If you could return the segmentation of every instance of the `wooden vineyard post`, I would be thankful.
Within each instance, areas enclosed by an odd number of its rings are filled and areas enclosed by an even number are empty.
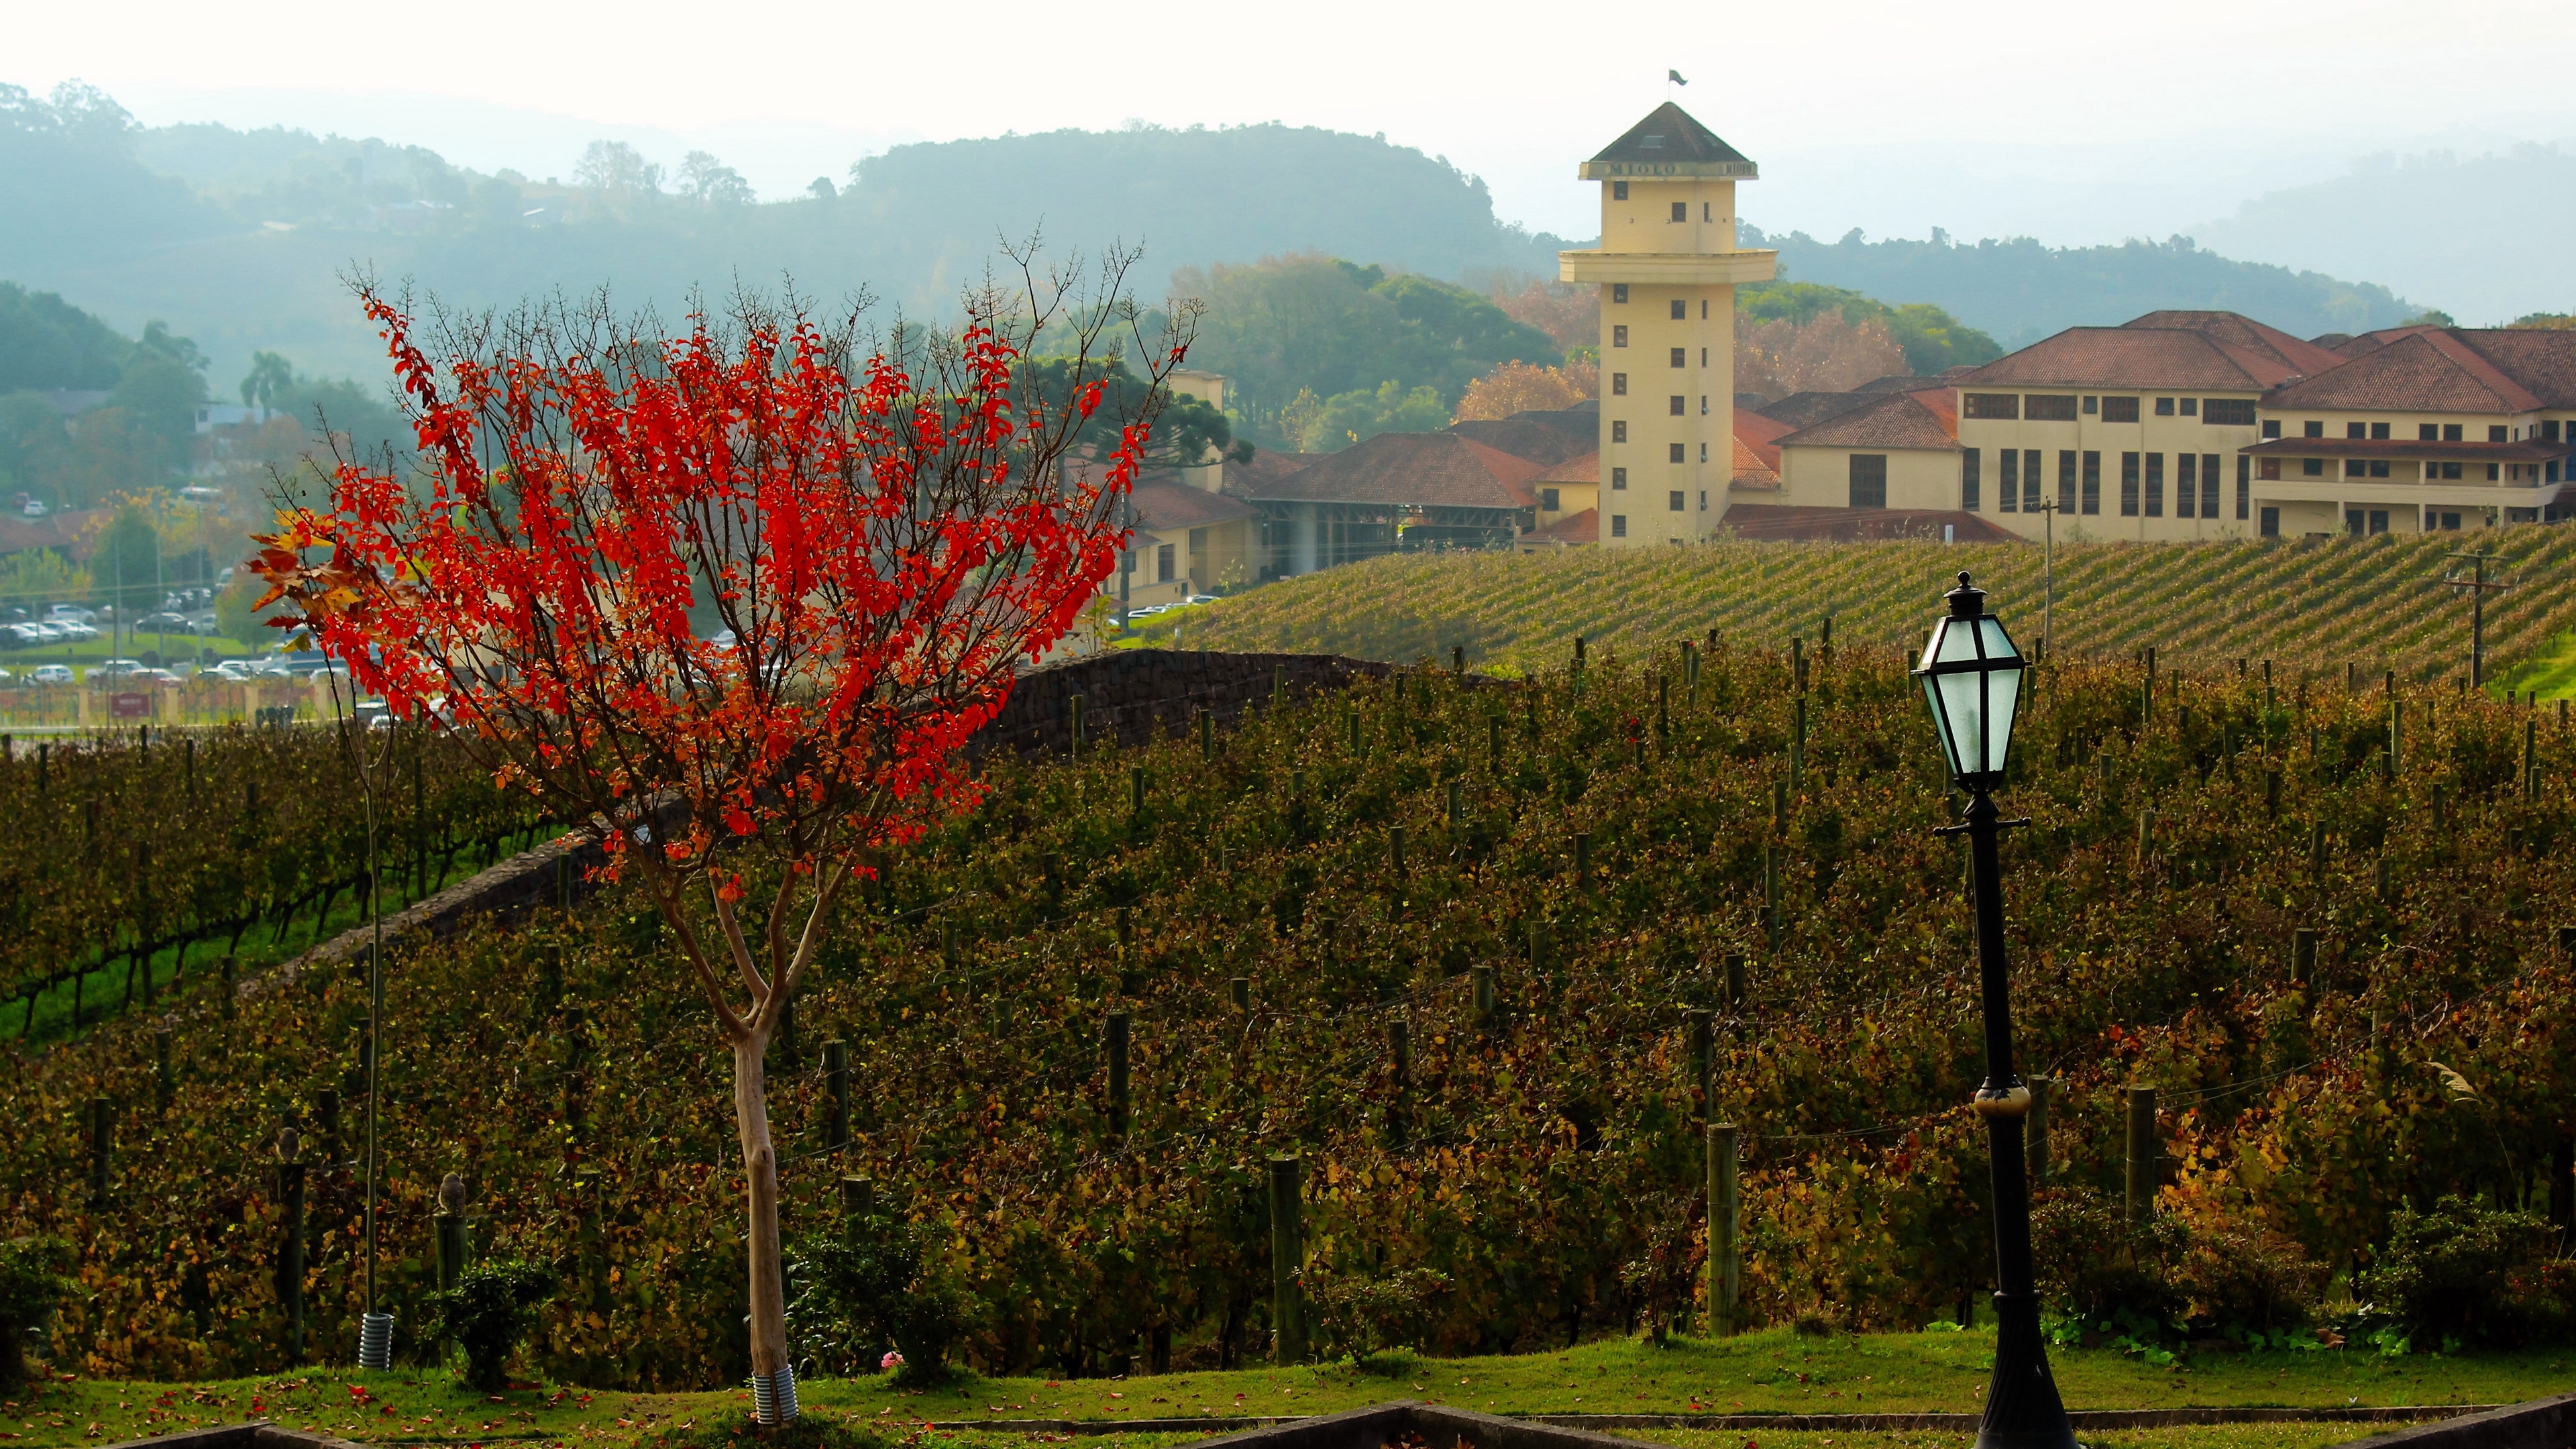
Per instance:
[[[874,1186],[873,1181],[864,1175],[846,1174],[839,1179],[840,1198],[843,1216],[847,1224],[855,1226],[872,1217],[875,1211]]]
[[[823,1057],[829,1101],[827,1145],[835,1153],[846,1149],[850,1142],[849,1072],[846,1040],[834,1039],[823,1043]]]
[[[1499,772],[1502,762],[1503,723],[1500,714],[1486,716],[1489,769]]]
[[[1453,677],[1463,678],[1464,672],[1464,645],[1453,645],[1452,656],[1452,669]]]
[[[2151,1086],[2132,1085],[2127,1096],[2125,1206],[2129,1222],[2142,1225],[2153,1216],[2157,1186],[2158,1148],[2156,1137],[2156,1111],[2157,1089]]]
[[[1108,1014],[1106,1025],[1106,1057],[1108,1097],[1108,1132],[1113,1142],[1123,1144],[1128,1134],[1130,1071],[1129,1057],[1131,1016],[1126,1010]]]
[[[1707,1272],[1706,1289],[1712,1336],[1729,1337],[1736,1331],[1737,1306],[1740,1289],[1738,1167],[1738,1129],[1734,1124],[1712,1122],[1707,1129]]]
[[[1406,850],[1407,840],[1406,828],[1400,825],[1390,826],[1388,840],[1389,848],[1388,863],[1393,880],[1399,884],[1407,877],[1408,865]]]
[[[1700,653],[1696,641],[1685,640],[1681,646],[1685,687],[1686,703],[1695,707],[1700,675]]]
[[[2280,811],[2281,775],[2278,769],[2266,770],[2265,779],[2266,818],[2277,819]]]
[[[1141,825],[1147,801],[1148,784],[1146,768],[1141,765],[1131,766],[1129,785],[1130,828]]]
[[[1790,786],[1786,780],[1774,780],[1773,785],[1773,806],[1772,833],[1775,838],[1785,836],[1788,827]]]
[[[1283,1366],[1303,1362],[1307,1351],[1300,1280],[1302,1258],[1300,1160],[1292,1155],[1270,1159],[1271,1245],[1274,1343],[1273,1362]]]
[[[1489,1033],[1493,1030],[1497,1011],[1496,989],[1493,968],[1489,966],[1476,966],[1471,968],[1471,999],[1473,1014],[1479,1028]]]
[[[114,1129],[114,1109],[110,1099],[97,1095],[88,1103],[90,1132],[89,1203],[93,1212],[104,1209],[109,1201]]]
[[[289,1362],[302,1362],[305,1340],[305,1309],[304,1296],[306,1217],[306,1167],[302,1161],[289,1154],[278,1165],[284,1232],[278,1248],[277,1281],[286,1327]],[[281,1139],[284,1150],[292,1154],[292,1138]]]
[[[1577,832],[1572,837],[1572,860],[1577,889],[1589,888],[1591,869],[1591,836],[1585,832]]]
[[[1238,976],[1229,979],[1230,996],[1236,1011],[1248,1017],[1251,1010],[1249,978]]]
[[[1410,1063],[1409,1022],[1398,1014],[1387,1022],[1387,1048],[1390,1078],[1390,1099],[1386,1119],[1386,1141],[1390,1148],[1401,1150],[1406,1144],[1409,1133],[1409,1083]]]
[[[434,1217],[436,1259],[435,1268],[437,1285],[442,1292],[456,1288],[465,1264],[467,1248],[465,1207],[466,1191],[460,1174],[450,1173],[443,1178],[438,1195],[439,1207]]]
[[[1702,1007],[1684,1011],[1690,1079],[1703,1118],[1713,1110],[1712,1087],[1714,1029],[1712,1012]]]
[[[1463,824],[1463,782],[1453,778],[1446,783],[1446,811],[1448,828],[1454,833]]]
[[[1794,729],[1790,740],[1788,762],[1788,791],[1794,795],[1802,789],[1804,746],[1807,729],[1807,701],[1802,693],[1793,700]]]
[[[2030,1093],[2030,1105],[2024,1121],[2025,1147],[2031,1177],[2034,1185],[2044,1183],[2049,1170],[2048,1140],[2050,1079],[2040,1076],[2031,1076],[2026,1084]]]
[[[2294,929],[2291,969],[2293,987],[2303,993],[2313,991],[2315,978],[2318,949],[2318,933],[2312,928]]]
[[[1739,952],[1729,952],[1724,957],[1723,964],[1727,1011],[1732,1016],[1741,1016],[1744,1007],[1747,993],[1745,956]]]
[[[1084,697],[1082,693],[1076,692],[1068,696],[1070,739],[1069,757],[1077,760],[1081,757],[1084,741]]]
[[[323,1165],[326,1169],[342,1161],[345,1153],[341,1137],[339,1093],[335,1088],[318,1089],[316,1096],[316,1116],[323,1146]]]
[[[2528,801],[2537,799],[2539,781],[2539,770],[2536,755],[2536,716],[2526,716],[2522,754],[2523,798]]]

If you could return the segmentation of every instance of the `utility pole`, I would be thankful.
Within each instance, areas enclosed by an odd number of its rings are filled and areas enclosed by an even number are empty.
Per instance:
[[[2489,580],[2485,574],[2488,562],[2502,562],[2502,556],[2479,552],[2458,552],[2448,556],[2455,560],[2469,560],[2472,564],[2472,576],[2463,580],[2455,570],[2444,581],[2454,588],[2468,591],[2472,604],[2470,668],[2470,686],[2479,689],[2483,683],[2483,602],[2488,591],[2506,589],[2513,586],[2509,580]]]
[[[2053,632],[2053,519],[2059,505],[2052,498],[2038,505],[2044,516],[2043,591],[2043,623],[2040,639],[2042,660],[2052,658],[2056,642]]]

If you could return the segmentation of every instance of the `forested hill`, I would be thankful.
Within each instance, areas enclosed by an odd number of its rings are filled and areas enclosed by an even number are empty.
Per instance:
[[[1962,244],[1937,233],[1932,240],[1888,239],[1870,243],[1856,230],[1829,244],[1800,232],[1767,237],[1748,225],[1745,244],[1777,247],[1784,275],[1888,299],[1935,304],[2014,349],[2073,325],[2114,325],[2151,311],[2170,308],[2233,310],[2298,335],[2363,331],[2396,325],[2423,310],[2382,287],[2274,265],[2234,260],[2199,248],[2187,237],[2078,248],[2053,248],[2027,237]]]
[[[316,372],[379,376],[374,340],[337,279],[355,266],[414,280],[456,302],[493,305],[544,291],[612,285],[623,299],[677,309],[693,284],[768,283],[790,273],[809,294],[832,300],[862,287],[914,313],[942,311],[1012,241],[1041,230],[1055,252],[1142,244],[1147,257],[1132,281],[1152,301],[1176,270],[1306,252],[1476,284],[1553,271],[1562,240],[1498,220],[1484,184],[1441,159],[1373,137],[1285,126],[1060,132],[897,147],[791,200],[761,203],[721,159],[696,152],[669,170],[619,144],[564,158],[560,177],[483,176],[396,141],[202,125],[141,128],[106,94],[67,88],[44,100],[0,84],[0,278],[61,296],[130,334],[157,318],[204,346],[216,377],[234,376],[253,350],[273,350]],[[2230,260],[2179,243],[2057,250],[2032,242],[1819,242],[1800,234],[1777,239],[1790,277],[1858,290],[1891,304],[1930,302],[2011,345],[2078,322],[2113,322],[2160,307],[2229,307],[2303,334],[2393,323],[2412,309],[2384,289]]]

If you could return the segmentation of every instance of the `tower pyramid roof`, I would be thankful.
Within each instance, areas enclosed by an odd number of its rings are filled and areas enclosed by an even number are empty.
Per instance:
[[[1667,101],[1580,168],[1579,179],[1590,180],[1648,177],[1709,177],[1757,179],[1758,166],[1673,103]]]

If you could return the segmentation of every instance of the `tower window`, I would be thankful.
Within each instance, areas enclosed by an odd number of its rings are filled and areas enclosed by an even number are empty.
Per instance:
[[[1676,464],[1686,463],[1686,444],[1679,442],[1668,443],[1668,462]]]
[[[1629,183],[1625,181],[1613,181],[1613,199],[1619,201],[1625,201],[1629,199]]]
[[[1613,467],[1612,472],[1612,489],[1617,490],[1624,490],[1627,486],[1627,469],[1623,467]]]
[[[1623,420],[1613,420],[1612,425],[1612,442],[1617,443],[1623,443],[1627,441],[1627,423]]]
[[[1700,314],[1702,320],[1707,320],[1709,316],[1709,303],[1706,299],[1702,299],[1700,306]]]
[[[1849,506],[1855,508],[1886,508],[1886,455],[1849,454]]]
[[[1629,301],[1629,284],[1623,283],[1617,283],[1612,285],[1612,302],[1623,305]]]
[[[1614,324],[1612,345],[1619,348],[1623,348],[1629,345],[1629,327],[1624,324]]]
[[[1670,319],[1675,320],[1687,320],[1686,301],[1677,298],[1670,301]]]
[[[1561,497],[1560,490],[1556,488],[1541,488],[1540,493],[1541,507],[1542,511],[1551,512],[1561,511]]]
[[[1612,377],[1612,395],[1617,396],[1623,396],[1627,394],[1627,375],[1623,372],[1613,372]]]
[[[1682,201],[1676,201],[1671,204],[1671,213],[1670,220],[1674,223],[1683,223],[1687,221],[1687,203]]]
[[[1684,490],[1671,490],[1668,495],[1668,511],[1681,512],[1686,510],[1686,495]]]
[[[1713,204],[1704,202],[1703,205],[1703,222],[1713,221]]]
[[[1669,414],[1675,416],[1684,416],[1686,411],[1686,395],[1670,395],[1669,400]]]
[[[1687,366],[1687,349],[1679,347],[1670,349],[1670,365],[1675,368],[1682,368]]]
[[[1624,538],[1627,534],[1627,518],[1623,515],[1611,515],[1611,536],[1615,538]]]

